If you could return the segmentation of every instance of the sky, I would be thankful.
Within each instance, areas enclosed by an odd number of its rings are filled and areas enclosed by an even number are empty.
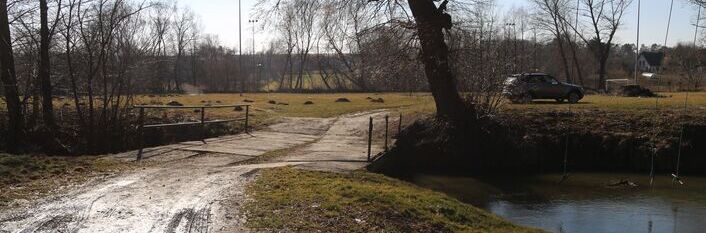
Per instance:
[[[179,5],[191,8],[200,18],[203,32],[217,35],[223,45],[234,48],[238,46],[238,0],[179,0]],[[669,12],[670,0],[641,0],[641,12],[640,44],[650,45],[655,43],[660,44],[664,43]],[[675,0],[668,45],[674,45],[680,42],[688,42],[693,41],[695,27],[694,25],[698,9],[687,3],[687,0]],[[633,3],[625,16],[624,23],[616,36],[616,43],[635,43],[637,26],[637,0],[633,0]],[[254,18],[253,6],[257,0],[241,0],[243,32],[242,33],[243,51],[252,51],[252,41],[253,35],[252,24],[247,21]],[[256,48],[261,51],[273,36],[274,33],[267,29],[258,26],[255,34]],[[513,7],[528,6],[528,0],[497,0],[499,13],[504,12]],[[258,19],[258,24],[262,24],[262,19]]]

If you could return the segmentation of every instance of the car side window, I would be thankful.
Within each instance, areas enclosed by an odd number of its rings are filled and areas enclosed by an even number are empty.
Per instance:
[[[559,83],[554,77],[550,76],[545,76],[545,82],[551,84],[557,84]]]
[[[534,76],[528,76],[527,81],[529,83],[541,83],[542,81],[541,76],[536,76],[532,75]]]

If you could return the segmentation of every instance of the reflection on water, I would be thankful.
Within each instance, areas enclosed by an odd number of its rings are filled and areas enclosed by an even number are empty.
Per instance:
[[[663,232],[698,233],[706,232],[706,178],[689,178],[685,186],[673,186],[669,177],[656,178],[656,185],[652,189],[641,184],[649,184],[646,176],[623,174],[576,174],[571,176],[567,182],[559,185],[560,175],[548,175],[518,178],[469,178],[420,175],[411,180],[419,185],[444,192],[461,200],[487,210],[516,223],[555,232],[585,233],[604,232],[636,232],[659,233]],[[642,186],[632,188],[628,185],[610,186],[624,180],[629,180]]]

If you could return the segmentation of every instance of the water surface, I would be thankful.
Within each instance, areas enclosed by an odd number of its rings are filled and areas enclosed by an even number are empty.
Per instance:
[[[606,232],[622,233],[626,232],[667,233],[706,233],[706,177],[685,177],[686,185],[672,185],[671,177],[663,176],[657,177],[654,187],[650,188],[648,177],[638,174],[592,174],[574,174],[560,185],[561,175],[469,178],[423,175],[416,176],[412,181],[418,185],[444,192],[463,201],[487,210],[518,224],[542,229],[553,232],[587,233]],[[638,187],[627,185],[612,185],[626,180],[636,183]]]

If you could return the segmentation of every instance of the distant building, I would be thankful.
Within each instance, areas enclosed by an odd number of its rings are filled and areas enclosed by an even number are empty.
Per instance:
[[[638,66],[641,72],[660,72],[663,68],[664,53],[662,52],[641,52],[639,57],[638,60]]]

